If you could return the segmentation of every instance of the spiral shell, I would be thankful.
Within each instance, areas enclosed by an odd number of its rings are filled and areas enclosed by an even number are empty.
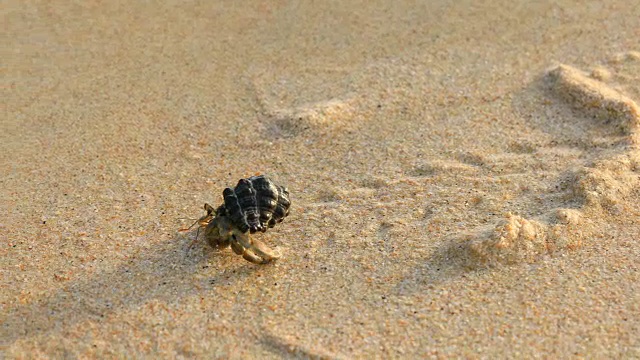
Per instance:
[[[238,184],[233,188],[227,188],[223,191],[224,203],[218,210],[218,214],[222,215],[226,215],[237,229],[244,233],[248,231],[252,233],[259,231],[264,232],[269,228],[274,227],[276,223],[282,222],[289,213],[290,204],[289,193],[285,187],[274,184],[270,179],[262,175],[239,180]]]

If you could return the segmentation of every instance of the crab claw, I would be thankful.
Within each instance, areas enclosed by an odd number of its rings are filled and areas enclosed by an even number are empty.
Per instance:
[[[231,245],[234,252],[239,255],[242,255],[245,260],[258,264],[265,264],[278,259],[282,256],[268,247],[261,241],[251,238],[248,232],[244,233],[234,229],[232,237]]]

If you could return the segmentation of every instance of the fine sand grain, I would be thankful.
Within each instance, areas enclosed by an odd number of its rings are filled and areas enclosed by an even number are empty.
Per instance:
[[[414,2],[177,2],[7,2],[3,8],[3,118],[0,124],[1,209],[0,358],[640,358],[640,8],[631,1],[585,2],[442,1]],[[266,174],[289,189],[292,199],[291,215],[259,238],[283,256],[269,265],[253,265],[227,249],[217,251],[194,239],[197,231],[180,231],[202,215],[202,203],[220,204],[222,190],[253,174]]]

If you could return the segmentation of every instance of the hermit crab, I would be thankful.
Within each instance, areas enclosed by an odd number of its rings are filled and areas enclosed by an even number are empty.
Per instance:
[[[245,260],[258,264],[264,264],[281,257],[260,241],[249,236],[259,231],[263,232],[281,222],[289,214],[290,202],[288,190],[284,187],[277,185],[264,175],[240,179],[235,188],[226,188],[223,192],[224,202],[216,209],[205,202],[204,208],[207,213],[196,222],[204,231],[204,236],[207,242],[214,248],[227,248],[230,244],[235,254],[242,255]]]

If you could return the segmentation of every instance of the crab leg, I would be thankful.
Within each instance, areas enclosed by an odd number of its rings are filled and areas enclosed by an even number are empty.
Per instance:
[[[250,249],[245,249],[241,244],[236,241],[232,241],[231,244],[233,250],[236,254],[241,255],[242,255],[244,259],[250,262],[257,264],[264,264],[268,262],[269,261],[266,261],[262,258],[253,253]]]
[[[253,263],[258,264],[264,264],[269,262],[258,256],[249,249],[245,248],[241,243],[234,239],[231,243],[232,250],[238,255],[242,255],[244,259]]]
[[[265,244],[258,240],[250,238],[249,233],[243,233],[235,229],[233,231],[233,236],[232,247],[237,254],[242,254],[245,259],[251,262],[264,264],[276,259],[280,258],[280,254],[274,253],[272,249],[268,248]],[[256,258],[258,257],[263,259]]]

